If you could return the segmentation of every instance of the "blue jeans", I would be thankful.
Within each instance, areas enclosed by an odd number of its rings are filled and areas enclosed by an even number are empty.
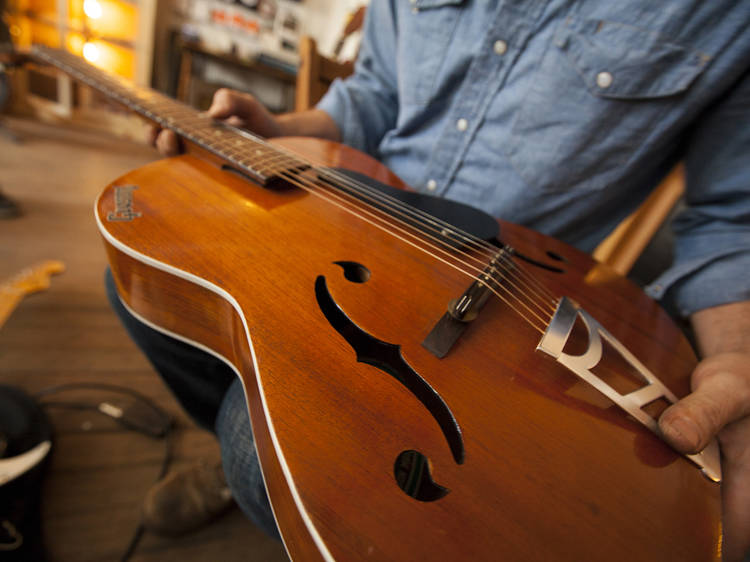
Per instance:
[[[238,377],[225,363],[211,355],[150,328],[132,316],[122,304],[117,293],[111,272],[106,270],[105,283],[110,303],[132,338],[149,360],[183,407],[198,425],[216,434],[221,448],[222,463],[226,478],[235,500],[246,516],[269,535],[275,538],[280,538],[272,512],[261,473],[253,438],[244,392]]]

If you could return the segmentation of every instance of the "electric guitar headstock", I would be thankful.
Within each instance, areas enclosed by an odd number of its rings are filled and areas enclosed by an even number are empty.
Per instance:
[[[51,276],[63,272],[65,267],[62,262],[54,260],[47,260],[29,268],[23,270],[5,282],[0,283],[0,293],[23,296],[49,288]]]

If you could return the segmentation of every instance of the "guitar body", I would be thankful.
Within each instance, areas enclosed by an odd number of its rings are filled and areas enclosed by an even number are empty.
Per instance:
[[[660,560],[720,560],[720,487],[702,475],[697,467],[537,347],[542,335],[498,298],[491,298],[442,360],[421,345],[451,302],[465,291],[472,279],[437,259],[319,196],[296,189],[272,190],[222,170],[195,156],[181,156],[136,169],[107,187],[96,204],[97,218],[122,300],[139,317],[162,330],[202,346],[225,359],[242,379],[268,491],[285,544],[293,560]],[[695,359],[686,340],[662,310],[628,281],[609,274],[583,253],[545,236],[511,224],[501,223],[501,240],[551,269],[528,264],[525,268],[555,294],[569,297],[592,314],[678,396],[685,395]],[[290,140],[288,145],[330,165],[348,167],[395,185],[398,178],[365,156],[330,142]],[[406,451],[419,451],[436,486],[416,484],[426,495],[408,495],[397,482]],[[400,367],[417,374],[428,384],[416,391],[396,372]],[[451,415],[438,412],[435,401],[444,403]]]

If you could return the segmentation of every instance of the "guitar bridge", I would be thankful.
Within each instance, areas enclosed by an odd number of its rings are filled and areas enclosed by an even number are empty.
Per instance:
[[[497,280],[502,278],[498,271],[501,259],[506,259],[510,251],[508,247],[503,247],[496,254],[481,274],[458,299],[454,299],[449,302],[447,311],[436,324],[422,343],[425,348],[438,358],[444,358],[465,330],[470,322],[476,319],[491,293],[491,285],[497,284]]]
[[[583,380],[595,388],[658,436],[663,439],[656,420],[642,408],[661,399],[673,404],[679,399],[621,343],[590,315],[567,298],[563,296],[550,323],[537,348],[551,356]],[[592,369],[600,363],[603,353],[602,338],[622,356],[642,379],[644,386],[625,394],[619,392],[595,374]],[[700,453],[685,456],[700,468],[705,476],[718,483],[722,479],[718,444],[715,439]],[[577,318],[582,320],[588,332],[588,347],[582,355],[573,355],[563,352],[570,337]]]

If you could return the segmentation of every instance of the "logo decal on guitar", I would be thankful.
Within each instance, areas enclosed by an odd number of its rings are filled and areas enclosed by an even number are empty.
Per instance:
[[[656,419],[644,410],[648,405],[660,400],[675,403],[678,399],[666,386],[619,341],[588,313],[570,300],[563,296],[548,327],[537,348],[548,354],[607,397],[658,436],[662,437]],[[621,356],[637,374],[641,384],[638,388],[625,394],[621,393],[594,373],[593,369],[603,360],[603,340]],[[685,456],[699,466],[707,477],[717,482],[722,479],[717,442],[713,441],[701,453]],[[570,340],[576,320],[580,318],[584,322],[588,335],[588,347],[581,355],[567,354],[564,349]]]
[[[315,283],[315,293],[319,307],[331,325],[350,345],[355,352],[358,362],[369,364],[395,378],[419,400],[436,420],[442,431],[457,464],[462,464],[465,456],[464,444],[459,425],[450,409],[436,390],[408,364],[401,354],[400,346],[377,339],[354,323],[341,309],[331,295],[324,276],[318,276]],[[433,482],[429,473],[428,459],[417,451],[403,451],[396,460],[394,467],[395,476],[400,488],[409,495],[421,501],[433,501],[441,498],[447,494],[448,490]],[[363,266],[349,262],[337,262],[344,270],[345,277],[352,282],[366,282],[367,275],[353,275],[352,271],[358,268],[361,272],[368,272]]]
[[[122,186],[114,186],[115,193],[114,197],[115,201],[115,211],[108,214],[107,221],[130,221],[141,216],[141,213],[133,210],[133,191],[138,187],[135,185],[126,185]]]

